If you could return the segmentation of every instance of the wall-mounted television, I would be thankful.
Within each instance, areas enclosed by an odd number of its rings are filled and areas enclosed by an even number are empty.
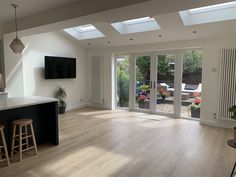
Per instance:
[[[76,58],[59,57],[53,56],[45,56],[45,79],[59,79],[72,78],[76,78]]]

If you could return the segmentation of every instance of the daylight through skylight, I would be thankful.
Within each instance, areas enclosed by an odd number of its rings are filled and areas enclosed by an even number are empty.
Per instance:
[[[235,20],[236,18],[236,1],[232,1],[230,2],[219,4],[208,6],[191,9],[180,11],[179,13],[184,24],[186,26],[201,24],[203,24],[215,22],[219,22],[229,20]]]
[[[84,25],[76,27],[76,29],[80,31],[81,32],[85,32],[97,30],[96,27],[92,26],[94,25],[89,24],[88,25]]]
[[[94,26],[90,24],[86,24],[88,25],[84,25],[70,28],[66,29],[64,29],[65,32],[71,36],[79,40],[89,39],[105,37],[105,35],[101,32]]]
[[[225,9],[236,7],[236,1],[231,1],[233,2],[230,2],[219,4],[208,6],[197,8],[187,10],[190,11],[188,12],[192,14],[203,13],[213,11]]]
[[[121,22],[125,25],[131,25],[141,23],[143,23],[151,21],[155,20],[153,19],[155,18],[147,17],[141,17],[143,18],[139,18],[130,20],[123,21]]]
[[[149,31],[160,30],[160,27],[158,23],[155,18],[151,17],[147,16],[149,17],[145,17],[133,19],[128,20],[114,23],[110,24],[121,34],[126,34],[133,33],[144,32]]]

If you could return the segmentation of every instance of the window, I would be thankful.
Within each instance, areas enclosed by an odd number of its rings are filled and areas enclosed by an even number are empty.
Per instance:
[[[149,31],[159,30],[161,29],[159,25],[155,19],[156,18],[150,17],[141,17],[143,18],[132,19],[130,20],[113,23],[111,24],[120,34],[124,34],[135,33]]]
[[[140,18],[124,21],[120,22],[124,25],[131,25],[135,24],[148,22],[153,21],[155,21],[155,19],[151,17],[142,17],[144,18]]]
[[[204,24],[208,23],[224,21],[228,20],[232,20],[236,19],[236,1],[232,1],[232,2],[225,3],[202,7],[180,11],[179,13],[184,25],[187,26],[200,24]]]
[[[99,31],[96,27],[90,24],[86,24],[88,25],[84,25],[71,28],[65,29],[64,28],[64,32],[65,32],[71,36],[79,40],[81,40],[97,38],[105,37],[105,35]]]
[[[231,2],[219,4],[208,6],[198,8],[190,9],[188,10],[190,14],[204,13],[207,12],[220,10],[225,9],[236,7],[236,1],[232,1],[234,2]]]
[[[79,32],[83,32],[96,31],[97,30],[96,27],[92,26],[94,25],[89,24],[88,25],[78,26],[80,27],[75,27]]]

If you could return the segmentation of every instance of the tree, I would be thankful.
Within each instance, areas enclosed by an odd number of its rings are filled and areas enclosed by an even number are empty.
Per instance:
[[[136,62],[136,77],[137,81],[141,82],[141,83],[145,84],[145,83],[150,81],[150,56],[139,56],[141,57],[137,57]]]
[[[201,73],[202,69],[202,61],[203,55],[201,50],[186,50],[185,52],[184,50],[183,58],[184,62],[183,63],[183,73]]]
[[[198,85],[198,84],[202,82],[202,64],[203,54],[201,50],[185,50],[183,54],[183,83],[190,84]]]
[[[129,60],[127,58],[123,60],[125,61],[119,62],[117,64],[117,91],[118,101],[118,105],[122,107],[126,107],[128,106],[129,96]]]

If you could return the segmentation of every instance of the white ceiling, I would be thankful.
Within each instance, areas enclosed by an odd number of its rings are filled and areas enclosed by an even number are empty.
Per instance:
[[[19,5],[19,9],[17,9],[17,13],[19,17],[23,17],[28,16],[52,9],[63,5],[77,0],[1,0],[0,3],[0,24],[2,24],[12,20],[14,17],[14,11],[10,4],[15,3]]]
[[[129,34],[124,35],[120,34],[107,22],[103,22],[92,24],[107,37],[102,38],[83,40],[76,40],[80,44],[85,47],[108,47],[130,45],[142,44],[151,43],[173,41],[184,40],[197,39],[208,38],[229,36],[236,35],[236,20],[230,20],[222,22],[217,22],[205,24],[189,26],[184,26],[182,21],[178,12],[173,13],[154,16],[158,22],[161,28],[161,30],[152,31]],[[64,33],[66,35],[74,39],[74,38]],[[196,33],[192,32],[196,30]],[[160,34],[163,37],[159,37]],[[129,40],[132,38],[134,40]]]
[[[115,22],[116,20],[130,18],[137,16],[157,15],[174,12],[191,8],[226,2],[231,0],[175,0],[177,1],[169,0],[0,0],[0,24],[3,24],[2,27],[4,33],[14,32],[14,24],[13,20],[14,18],[13,9],[8,5],[12,3],[16,3],[20,5],[20,8],[18,9],[19,19],[19,30],[23,30],[46,25],[53,24],[66,21],[71,19],[80,18],[94,14],[93,18],[91,18],[91,21],[94,21],[99,18],[110,18],[110,23],[111,21]],[[108,17],[104,16],[105,12],[109,12]],[[120,13],[119,9],[122,9],[122,13]],[[112,10],[118,10],[113,13]],[[140,10],[133,10],[138,8]],[[100,12],[104,12],[103,14]],[[126,16],[129,15],[130,17]]]
[[[15,3],[20,5],[18,12],[20,18],[19,21],[19,29],[30,29],[28,30],[24,30],[25,35],[32,35],[37,33],[47,32],[72,27],[90,23],[94,24],[94,26],[107,36],[104,38],[94,39],[79,41],[79,43],[85,47],[101,47],[129,45],[169,41],[217,37],[231,35],[235,35],[236,29],[236,22],[233,20],[229,21],[212,23],[201,25],[197,25],[185,27],[183,24],[177,11],[182,10],[230,1],[231,0],[175,0],[177,1],[169,0],[96,0],[30,0],[0,0],[0,24],[4,24],[4,32],[14,32],[14,27],[13,23],[9,23],[14,19],[13,8],[8,4]],[[120,35],[109,23],[136,18],[143,17],[145,16],[155,16],[162,30],[132,34]],[[193,34],[194,29],[198,33]],[[37,31],[35,27],[39,27]],[[162,35],[162,37],[158,37],[158,35]],[[130,38],[134,39],[131,42]]]
[[[13,8],[9,5],[14,3],[19,5],[17,12],[19,18],[25,17],[29,17],[33,15],[41,15],[45,13],[46,12],[47,13],[52,10],[51,14],[52,12],[58,8],[63,14],[65,16],[70,13],[67,8],[76,8],[80,10],[88,13],[97,12],[96,9],[99,11],[122,7],[127,5],[139,3],[139,2],[150,1],[148,0],[116,0],[114,1],[108,0],[58,0],[0,0],[0,24],[3,24],[12,21],[14,18],[14,13]],[[67,14],[62,10],[64,8],[66,12],[67,10]],[[92,8],[95,11],[91,11]],[[81,7],[82,9],[79,8]]]

